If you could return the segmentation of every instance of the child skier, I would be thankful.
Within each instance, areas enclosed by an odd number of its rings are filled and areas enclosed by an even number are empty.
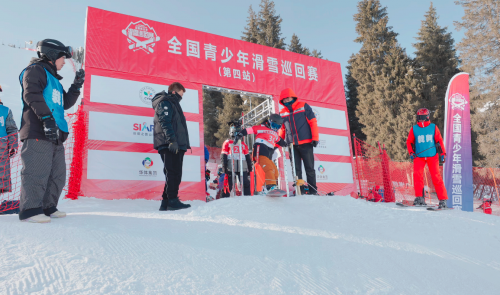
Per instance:
[[[249,154],[248,146],[243,142],[241,142],[241,146],[243,155],[241,155],[242,159],[243,167],[240,167],[240,153],[238,140],[233,140],[237,133],[241,131],[241,126],[239,122],[229,122],[230,127],[229,134],[230,137],[223,143],[221,154],[221,159],[223,170],[227,177],[229,184],[229,191],[224,191],[222,195],[223,198],[229,197],[233,185],[232,180],[232,172],[239,178],[243,169],[243,191],[244,195],[250,195],[250,183],[249,174],[252,170],[252,163]],[[233,159],[235,172],[232,170],[233,166],[231,162]],[[231,149],[231,144],[234,147]]]
[[[444,164],[446,154],[441,133],[436,125],[430,123],[430,111],[425,108],[417,110],[417,125],[414,125],[410,130],[407,141],[407,148],[414,163],[414,182],[415,196],[414,205],[426,205],[423,193],[424,189],[424,173],[425,165],[428,165],[431,176],[439,201],[439,209],[446,208],[447,193],[439,168],[439,161],[438,152],[441,152],[441,159]]]
[[[249,134],[255,134],[255,142],[253,148],[253,153],[252,157],[255,162],[259,161],[259,163],[265,174],[265,184],[268,191],[275,189],[277,184],[278,174],[278,170],[274,162],[271,160],[275,149],[278,145],[282,147],[286,147],[286,142],[278,135],[278,131],[281,127],[283,123],[283,120],[279,114],[272,114],[262,124],[247,128],[238,133],[235,139],[236,143],[241,138]],[[261,187],[257,186],[257,191],[262,191]]]

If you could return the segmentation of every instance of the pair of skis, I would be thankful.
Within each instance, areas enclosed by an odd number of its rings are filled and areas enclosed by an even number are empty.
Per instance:
[[[238,143],[237,143],[239,151],[239,160],[240,180],[240,190],[242,196],[244,194],[243,169],[243,165],[242,154],[243,152],[242,148],[241,139],[239,139]],[[234,197],[235,195],[236,182],[235,181],[236,174],[234,162],[234,147],[235,145],[233,140],[233,144],[230,145],[231,149],[231,153],[232,177],[232,182],[231,197]]]
[[[430,211],[450,210],[454,208],[438,208],[438,206],[436,205],[413,205],[413,202],[405,200],[401,201],[403,202],[397,202],[396,205],[402,207],[410,207],[421,208],[425,208]]]
[[[285,149],[286,148],[282,147],[283,159],[284,179],[285,177],[284,183],[286,191],[284,191],[280,189],[275,189],[270,191],[266,194],[267,196],[276,197],[281,197],[285,195],[290,198],[290,193],[288,183],[288,178],[286,166],[286,156]],[[292,163],[292,168],[291,168],[294,185],[296,188],[296,193],[297,195],[301,195],[301,193],[300,186],[297,185],[298,177],[297,178],[294,168],[295,170],[295,162],[293,148],[293,144],[288,145],[288,149]]]

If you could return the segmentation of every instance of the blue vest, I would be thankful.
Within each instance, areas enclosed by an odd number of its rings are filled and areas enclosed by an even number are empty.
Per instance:
[[[8,135],[6,129],[6,123],[7,117],[9,113],[9,108],[5,106],[1,105],[0,106],[0,137],[4,137]]]
[[[428,126],[423,128],[416,125],[413,126],[413,131],[415,138],[415,152],[417,155],[417,157],[423,158],[436,156],[437,150],[435,146],[436,145],[435,140],[435,133],[436,125],[432,123]]]
[[[45,89],[43,91],[43,96],[46,103],[49,108],[50,109],[58,127],[62,131],[68,133],[68,126],[67,122],[64,117],[64,104],[63,95],[64,91],[62,86],[58,79],[55,77],[48,71],[44,68],[46,72],[47,82]],[[24,90],[22,84],[23,76],[27,68],[25,68],[20,75],[19,79],[21,86],[21,99],[23,103],[23,110],[25,106],[24,103],[23,94]]]

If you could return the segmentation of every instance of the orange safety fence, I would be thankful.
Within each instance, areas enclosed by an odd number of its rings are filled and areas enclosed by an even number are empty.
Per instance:
[[[353,142],[356,156],[354,160],[356,185],[358,194],[354,197],[360,197],[364,199],[375,201],[378,194],[382,197],[380,201],[385,202],[400,202],[404,200],[413,201],[415,197],[415,193],[413,183],[413,162],[398,162],[390,160],[382,146],[374,147],[353,136]],[[473,167],[473,178],[474,212],[483,212],[500,216],[500,203],[499,198],[500,186],[500,168]],[[424,173],[424,186],[426,202],[429,204],[438,204],[437,195],[427,166]],[[483,203],[486,199],[491,205],[492,213],[484,209]],[[440,172],[443,176],[443,166],[440,166]]]

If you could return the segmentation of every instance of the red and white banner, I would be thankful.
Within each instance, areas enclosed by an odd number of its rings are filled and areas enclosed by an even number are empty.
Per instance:
[[[104,198],[137,198],[160,199],[164,183],[161,160],[153,148],[152,123],[154,112],[151,106],[151,99],[156,93],[167,89],[172,82],[180,82],[188,89],[181,103],[186,116],[192,149],[186,153],[183,180],[180,193],[181,199],[204,199],[203,122],[202,85],[207,85],[244,91],[272,95],[276,103],[282,88],[293,88],[300,99],[310,104],[317,116],[320,133],[320,145],[316,150],[318,160],[322,162],[318,167],[319,181],[344,185],[352,184],[352,158],[345,98],[340,64],[286,51],[144,19],[89,7],[87,12],[85,65],[88,78],[84,87],[84,98],[85,110],[89,112],[89,149],[82,180],[82,190],[85,195]]]

